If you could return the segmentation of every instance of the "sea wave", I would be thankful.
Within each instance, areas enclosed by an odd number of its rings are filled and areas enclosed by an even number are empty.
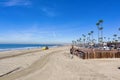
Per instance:
[[[18,47],[11,47],[11,46],[4,48],[1,47],[0,50],[0,52],[6,51],[17,50],[24,50],[29,49],[42,48],[44,46],[48,46],[49,48],[54,47],[61,46],[59,45],[37,45],[33,46],[32,44],[32,46],[28,45],[27,47],[22,46]],[[3,44],[2,43],[2,45],[3,45]],[[18,45],[17,44],[17,46],[18,46]]]

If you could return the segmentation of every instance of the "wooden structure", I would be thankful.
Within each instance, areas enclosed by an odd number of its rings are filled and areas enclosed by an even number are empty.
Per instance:
[[[101,58],[120,58],[120,51],[116,50],[111,50],[107,51],[103,50],[94,49],[80,48],[76,48],[72,47],[70,50],[70,53],[79,57],[83,59],[88,59]]]

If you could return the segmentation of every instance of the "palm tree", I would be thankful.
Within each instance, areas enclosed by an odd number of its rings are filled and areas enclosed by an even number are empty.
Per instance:
[[[102,25],[104,21],[103,20],[99,20],[99,22],[101,25],[100,24],[101,28],[100,26],[101,33],[101,37],[103,40],[103,25]]]
[[[116,36],[117,38],[117,34],[112,35],[116,38],[114,38],[115,40],[116,41],[117,41]]]
[[[100,20],[96,23],[96,25],[98,28],[98,42],[102,42],[103,40],[103,26],[102,25],[104,21],[102,19]],[[99,31],[101,31],[101,35],[99,37]],[[100,41],[100,39],[101,39],[101,40]]]
[[[110,42],[110,38],[108,38],[108,42]]]
[[[77,45],[79,45],[79,39],[77,39]]]
[[[103,20],[99,20],[99,23],[102,24],[104,21]],[[101,26],[102,26],[103,25],[101,25]]]
[[[79,38],[80,45],[81,47],[81,40],[83,39]]]
[[[115,46],[115,48],[117,48],[116,44],[117,46],[117,40],[118,42],[117,38],[117,34],[112,35],[114,36]]]
[[[90,39],[91,33],[88,33],[89,37],[89,43],[91,39],[91,37]]]
[[[120,31],[120,28],[118,28],[118,31]],[[119,40],[119,39],[118,38],[118,40]]]
[[[120,28],[117,29],[120,31]]]
[[[104,41],[106,42],[106,37],[104,37]]]
[[[74,43],[76,47],[77,42],[75,40]]]
[[[73,45],[76,45],[77,42],[74,40],[72,42]]]
[[[98,29],[98,44],[99,42],[99,29],[100,23],[98,22],[97,21],[96,25]]]
[[[113,38],[113,43],[115,40],[115,38]]]
[[[85,47],[86,35],[82,34],[83,38],[84,46]]]
[[[93,35],[94,31],[89,32],[91,33],[92,37],[92,43],[93,41]]]
[[[73,46],[74,44],[74,39],[72,42]]]
[[[120,31],[120,28],[117,29]]]
[[[101,32],[100,42],[103,42],[103,27],[100,27],[99,29]]]
[[[118,41],[120,42],[120,37],[118,37]]]
[[[118,31],[120,31],[120,28],[118,28]]]

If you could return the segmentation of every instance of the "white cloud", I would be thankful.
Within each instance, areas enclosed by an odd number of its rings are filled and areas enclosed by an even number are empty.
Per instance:
[[[9,0],[5,2],[3,2],[3,5],[8,7],[15,6],[27,6],[31,5],[31,1],[29,0]]]
[[[40,9],[42,10],[41,11],[46,15],[52,17],[56,16],[55,12],[54,12],[53,8],[44,7]]]

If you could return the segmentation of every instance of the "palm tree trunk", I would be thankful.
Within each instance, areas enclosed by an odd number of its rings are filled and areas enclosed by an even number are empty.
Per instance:
[[[99,28],[98,30],[98,45],[99,43]]]
[[[92,44],[93,42],[93,33],[92,35]]]
[[[101,37],[103,43],[103,30],[101,30]]]

